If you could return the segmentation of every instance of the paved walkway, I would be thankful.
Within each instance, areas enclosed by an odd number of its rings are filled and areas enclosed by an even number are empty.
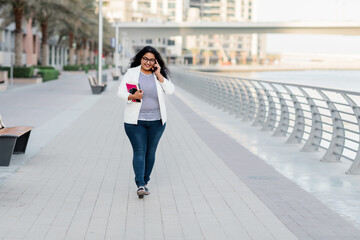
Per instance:
[[[150,186],[151,194],[142,200],[137,198],[131,163],[132,151],[122,125],[123,104],[116,97],[117,82],[110,82],[107,91],[98,96],[91,95],[85,74],[72,75],[63,74],[62,79],[38,85],[11,89],[0,93],[0,111],[7,126],[20,125],[35,125],[26,155],[14,155],[9,168],[0,167],[0,239],[193,239],[256,239],[260,240],[277,239],[360,239],[360,231],[351,223],[344,219],[268,165],[237,142],[216,128],[199,115],[182,100],[186,93],[178,89],[177,94],[168,98],[168,124],[157,153],[157,159]]]

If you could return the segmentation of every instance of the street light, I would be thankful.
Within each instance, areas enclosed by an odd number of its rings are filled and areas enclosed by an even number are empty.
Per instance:
[[[119,73],[119,51],[118,53],[119,49],[119,33],[118,29],[119,30],[117,22],[115,24],[115,56],[114,54],[115,60],[115,73],[118,77]]]
[[[100,86],[102,83],[102,57],[103,47],[102,49],[103,41],[103,31],[102,6],[102,0],[99,0],[99,28],[98,45],[98,81]]]

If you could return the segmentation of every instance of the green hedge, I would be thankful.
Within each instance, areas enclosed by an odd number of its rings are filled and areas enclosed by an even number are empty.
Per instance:
[[[88,65],[89,69],[93,70],[97,69],[97,65],[95,64],[88,64],[87,67]]]
[[[34,67],[14,67],[13,70],[13,77],[16,78],[29,78],[33,77],[34,73]],[[0,67],[0,70],[4,71],[8,71],[8,77],[10,77],[10,67]]]
[[[50,69],[55,70],[55,68],[51,66],[34,66],[35,68],[40,69]]]
[[[43,80],[43,82],[51,80],[58,79],[59,73],[59,71],[52,69],[43,69],[39,71],[38,74],[42,76]]]
[[[63,67],[63,70],[66,71],[79,71],[81,70],[81,66],[79,65],[67,65]]]

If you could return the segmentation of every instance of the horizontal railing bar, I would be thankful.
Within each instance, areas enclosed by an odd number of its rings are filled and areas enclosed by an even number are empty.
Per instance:
[[[331,142],[331,140],[328,140],[328,139],[316,136],[313,137],[316,138],[329,142]]]
[[[310,135],[312,133],[305,130],[303,132]]]
[[[297,124],[303,125],[308,127],[312,127],[312,125],[305,123],[299,123]]]
[[[323,132],[325,132],[329,134],[333,134],[333,133],[324,129],[315,128],[315,130],[318,130],[319,132],[319,130]]]
[[[305,112],[312,113],[312,111],[304,109],[301,109]]]
[[[337,135],[338,138],[342,138],[347,140],[350,141],[354,142],[355,143],[359,144],[360,142],[350,138],[343,136]]]
[[[332,154],[337,155],[346,159],[351,160],[349,161],[354,161],[354,159],[352,159],[342,154],[340,154],[335,152]]]
[[[325,109],[326,110],[331,110],[326,106],[327,107],[321,106],[320,106],[316,105],[317,108]]]
[[[341,147],[354,152],[357,152],[357,150],[351,148],[343,145],[337,144],[335,144],[336,146]]]
[[[233,78],[238,79],[244,80],[257,82],[264,83],[271,83],[275,85],[282,85],[298,87],[302,88],[317,89],[324,91],[334,92],[337,93],[341,92],[342,93],[351,95],[360,96],[360,93],[346,90],[342,90],[340,91],[337,89],[328,88],[311,86],[307,85],[303,85],[291,83],[283,83],[272,81],[264,80],[252,79],[235,77]],[[203,72],[202,74],[206,75],[213,74],[211,73],[207,73]],[[221,76],[226,77],[225,75],[219,74],[216,76]]]
[[[345,103],[330,101],[333,103],[337,105],[347,106],[351,106],[347,103]]]
[[[360,133],[353,130],[342,127],[337,127],[335,128],[340,129],[354,133],[359,135]]]
[[[312,143],[312,145],[323,149],[326,150],[328,149],[318,144]]]
[[[354,116],[356,115],[352,112],[347,112],[340,110],[336,109],[332,109],[334,110],[330,110],[332,111],[341,113],[353,116]],[[348,106],[350,107],[349,104]]]
[[[329,123],[321,121],[315,121],[317,124],[319,122],[326,125],[333,127],[333,125]]]
[[[343,119],[335,118],[335,121],[339,121],[340,120],[347,123],[355,125],[357,125],[359,124],[348,120]]]

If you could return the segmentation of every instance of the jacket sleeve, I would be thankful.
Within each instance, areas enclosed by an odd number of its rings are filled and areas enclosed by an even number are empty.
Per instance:
[[[129,76],[129,74],[130,73],[126,72],[121,81],[120,85],[118,89],[117,96],[128,103],[131,103],[132,101],[133,100],[128,100],[128,98],[130,94],[127,90],[126,84],[128,80]]]
[[[164,78],[164,82],[159,84],[161,85],[161,86],[163,90],[166,95],[170,95],[174,93],[175,88],[173,84],[170,80],[171,79],[168,79]]]

